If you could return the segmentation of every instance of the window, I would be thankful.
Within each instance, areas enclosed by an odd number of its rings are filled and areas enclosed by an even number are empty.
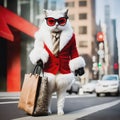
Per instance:
[[[88,47],[88,42],[86,41],[80,41],[79,43],[79,47]]]
[[[87,26],[80,26],[79,29],[79,34],[87,34]]]
[[[87,6],[87,1],[86,1],[82,0],[84,1],[79,1],[79,6]]]
[[[66,7],[74,7],[74,2],[67,2],[65,3]]]
[[[87,19],[87,14],[86,13],[83,13],[79,14],[79,19],[84,20],[82,19]]]

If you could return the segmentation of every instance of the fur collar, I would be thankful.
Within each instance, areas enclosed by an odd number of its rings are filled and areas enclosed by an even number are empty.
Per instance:
[[[37,34],[36,39],[39,39],[43,41],[52,52],[53,49],[52,39],[50,31],[46,28],[44,26],[44,24],[43,24],[38,32],[38,36]],[[67,29],[62,31],[61,34],[60,39],[60,43],[59,50],[61,51],[70,40],[72,38],[73,32],[72,28],[67,28]]]

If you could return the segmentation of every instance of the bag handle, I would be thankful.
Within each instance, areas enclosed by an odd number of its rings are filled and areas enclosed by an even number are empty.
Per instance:
[[[41,72],[44,78],[44,75],[43,68],[38,65],[36,65],[33,70],[32,74],[39,74],[40,76]]]

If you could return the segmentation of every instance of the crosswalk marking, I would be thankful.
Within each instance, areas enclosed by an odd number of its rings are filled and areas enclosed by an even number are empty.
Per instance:
[[[3,99],[10,99],[14,100],[15,99],[19,99],[19,97],[1,97],[0,100]]]
[[[7,102],[0,102],[0,104],[11,104],[18,103],[18,101],[11,101]]]
[[[83,95],[67,95],[66,98],[73,98],[86,97],[95,97],[95,94],[91,95],[92,94],[85,94]],[[6,97],[8,96],[2,96],[4,97],[0,97],[0,101],[2,99],[10,99],[14,100],[15,99],[19,99],[19,96],[10,96]],[[51,97],[53,98],[57,98],[56,94],[55,94]]]

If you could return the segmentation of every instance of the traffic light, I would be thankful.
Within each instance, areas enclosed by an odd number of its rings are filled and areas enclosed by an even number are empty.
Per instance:
[[[114,63],[114,69],[117,70],[119,66],[118,67],[118,63]]]
[[[98,32],[97,35],[97,41],[99,42],[103,42],[104,40],[104,36],[103,32]]]
[[[98,63],[98,68],[100,69],[102,67],[102,63]]]

